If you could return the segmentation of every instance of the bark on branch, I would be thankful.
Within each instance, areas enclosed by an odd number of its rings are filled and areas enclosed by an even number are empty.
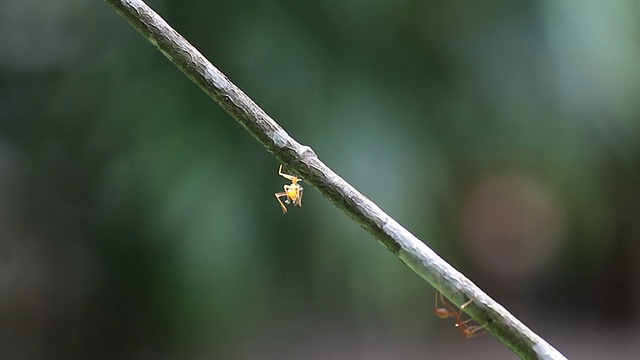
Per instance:
[[[138,0],[104,0],[109,4],[186,75],[221,106],[270,152],[301,176],[324,196],[347,214],[362,227],[367,230],[393,254],[458,306],[470,299],[476,300],[464,309],[478,324],[486,324],[486,330],[524,359],[566,359],[563,355],[522,323],[412,234],[324,164],[319,159],[312,149],[297,142],[250,98],[215,67],[195,48],[143,2]]]

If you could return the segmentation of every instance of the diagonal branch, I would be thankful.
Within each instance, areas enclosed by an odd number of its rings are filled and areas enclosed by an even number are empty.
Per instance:
[[[104,0],[109,4],[186,75],[221,106],[276,157],[293,169],[324,196],[347,214],[362,227],[370,232],[374,237],[403,262],[458,306],[470,299],[474,299],[473,304],[463,309],[480,324],[486,324],[486,330],[502,342],[523,359],[566,359],[563,355],[518,320],[464,276],[372,202],[320,161],[312,149],[297,142],[252,100],[215,67],[195,48],[143,2],[138,0]]]

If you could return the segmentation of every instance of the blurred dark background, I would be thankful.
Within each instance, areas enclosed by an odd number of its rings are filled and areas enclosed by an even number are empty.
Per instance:
[[[433,317],[433,289],[307,185],[304,204],[283,216],[273,195],[286,181],[277,175],[278,161],[102,1],[3,0],[0,10],[0,346],[3,359],[514,359],[515,355],[488,335],[466,341],[448,321]],[[310,145],[325,162],[571,359],[636,359],[640,350],[640,69],[640,5],[635,1],[429,1],[425,0],[311,1],[237,1],[149,0],[149,4],[304,145]]]

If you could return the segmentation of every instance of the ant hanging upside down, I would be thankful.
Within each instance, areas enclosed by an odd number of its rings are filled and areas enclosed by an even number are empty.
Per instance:
[[[457,310],[445,300],[441,292],[436,290],[435,297],[435,305],[434,314],[438,317],[444,319],[453,318],[455,322],[455,327],[460,329],[462,335],[466,338],[471,338],[485,334],[486,332],[477,333],[487,325],[468,325],[466,324],[474,319],[462,320],[463,309],[474,301],[474,299],[469,300],[460,306],[459,310]],[[440,298],[440,301],[444,307],[438,307],[438,294]]]
[[[304,180],[295,176],[283,173],[282,170],[283,165],[281,164],[279,168],[279,175],[291,181],[291,185],[284,185],[284,192],[276,193],[275,194],[276,199],[278,200],[283,211],[283,215],[287,213],[287,208],[279,198],[285,196],[285,204],[293,203],[293,205],[301,207],[301,203],[303,194],[303,188],[297,183]]]

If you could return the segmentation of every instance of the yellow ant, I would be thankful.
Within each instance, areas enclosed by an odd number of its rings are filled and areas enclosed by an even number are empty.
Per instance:
[[[293,205],[301,207],[302,198],[303,194],[303,188],[297,183],[304,180],[295,176],[283,173],[282,170],[283,165],[281,164],[279,168],[279,175],[291,181],[291,185],[284,185],[284,192],[276,193],[275,192],[275,196],[283,210],[283,214],[287,214],[287,209],[283,203],[279,198],[285,196],[285,204],[293,203]]]
[[[468,325],[466,324],[474,319],[462,320],[462,315],[463,309],[472,303],[475,299],[471,299],[461,305],[457,311],[450,305],[447,302],[440,291],[435,291],[435,305],[434,314],[438,317],[444,319],[453,318],[455,323],[455,327],[460,329],[462,335],[466,338],[473,338],[485,334],[487,331],[480,332],[487,325]],[[443,307],[438,307],[438,293]]]

